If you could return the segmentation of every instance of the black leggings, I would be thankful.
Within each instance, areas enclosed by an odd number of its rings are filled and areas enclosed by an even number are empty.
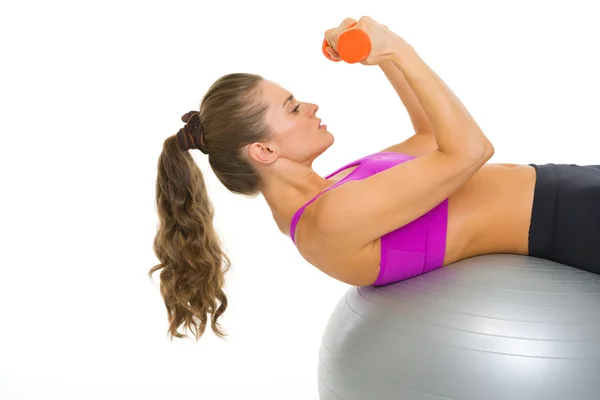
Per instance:
[[[529,255],[554,261],[588,271],[600,274],[600,165],[591,165],[583,166],[572,164],[528,164],[535,168],[537,173],[529,234]]]

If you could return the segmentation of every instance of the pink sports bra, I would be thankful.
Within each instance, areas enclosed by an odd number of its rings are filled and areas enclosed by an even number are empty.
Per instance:
[[[423,274],[443,266],[445,253],[448,211],[448,200],[446,199],[435,207],[417,219],[381,237],[381,259],[379,276],[372,286],[380,286],[399,281]],[[295,232],[297,224],[305,208],[324,193],[337,187],[345,182],[352,180],[361,180],[391,167],[417,157],[393,152],[379,152],[361,158],[340,168],[325,177],[327,179],[348,168],[359,165],[345,177],[313,198],[294,213],[290,228],[290,235],[295,245]]]

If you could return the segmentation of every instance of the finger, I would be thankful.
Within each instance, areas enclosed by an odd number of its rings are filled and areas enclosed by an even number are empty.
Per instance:
[[[341,25],[342,27],[346,28],[347,26],[352,24],[356,22],[357,21],[351,18],[347,18],[345,19],[344,19]]]
[[[332,49],[331,47],[327,47],[326,50],[331,57],[337,60],[340,60],[339,54]]]

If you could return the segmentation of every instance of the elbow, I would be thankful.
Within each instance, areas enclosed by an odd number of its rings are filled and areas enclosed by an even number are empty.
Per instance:
[[[484,136],[482,141],[473,144],[468,149],[464,148],[464,154],[465,160],[469,160],[469,165],[476,166],[480,166],[484,165],[487,161],[491,159],[494,154],[494,147]]]
[[[494,147],[490,141],[485,137],[484,136],[483,152],[483,156],[482,156],[485,161],[483,162],[487,162],[490,158],[491,159],[494,154],[495,151]]]
[[[472,143],[470,147],[463,146],[462,158],[471,162],[475,164],[482,164],[488,161],[494,154],[494,148],[492,144],[485,138],[482,142],[476,143]]]

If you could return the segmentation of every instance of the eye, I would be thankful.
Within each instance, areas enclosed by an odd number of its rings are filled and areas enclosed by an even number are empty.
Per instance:
[[[297,114],[300,106],[300,104],[299,104],[293,109],[292,113]]]

